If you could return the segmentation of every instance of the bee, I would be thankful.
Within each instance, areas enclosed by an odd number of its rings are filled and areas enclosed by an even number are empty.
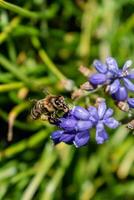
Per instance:
[[[60,112],[66,113],[70,110],[69,109],[66,103],[65,104],[65,100],[63,96],[59,95],[60,96],[52,95],[47,95],[44,99],[38,100],[35,101],[35,104],[31,111],[31,115],[32,119],[36,120],[37,119],[41,118],[42,119],[48,120],[49,122],[53,124],[54,123],[57,121],[58,115],[56,115]]]
[[[134,119],[128,123],[127,126],[128,129],[134,130]]]

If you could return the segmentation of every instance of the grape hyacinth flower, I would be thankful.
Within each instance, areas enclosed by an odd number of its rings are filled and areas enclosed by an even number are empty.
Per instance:
[[[81,147],[82,146],[87,145],[88,142],[90,138],[90,132],[92,128],[96,128],[96,140],[97,144],[101,144],[108,139],[108,136],[106,132],[104,127],[105,125],[109,127],[114,129],[118,127],[119,125],[118,121],[116,121],[112,116],[114,111],[110,108],[107,109],[105,101],[101,101],[103,102],[99,103],[98,108],[91,106],[87,109],[84,108],[79,106],[74,107],[73,109],[69,111],[69,113],[64,115],[63,117],[59,118],[59,121],[57,125],[62,130],[58,130],[52,133],[51,138],[53,140],[54,144],[57,144],[61,142],[64,142],[68,144],[73,144],[77,147]]]
[[[54,144],[57,144],[61,142],[64,142],[68,144],[73,144],[77,147],[79,147],[83,146],[87,144],[90,138],[89,131],[93,126],[92,122],[89,119],[90,116],[88,111],[84,108],[79,106],[75,106],[72,110],[69,111],[69,113],[64,115],[63,117],[59,118],[59,120],[57,124],[58,127],[62,128],[62,130],[58,130],[52,133],[51,138],[54,142]]]
[[[117,128],[119,126],[119,122],[112,117],[113,113],[113,110],[110,108],[107,109],[107,107],[105,102],[104,100],[99,103],[98,108],[91,106],[88,108],[88,110],[90,114],[90,120],[93,122],[96,129],[96,140],[97,144],[102,144],[106,139],[107,141],[108,137],[107,133],[105,129],[105,125],[106,126],[113,129]]]
[[[106,64],[101,63],[101,61],[97,60],[95,60],[93,64],[98,72],[99,73],[94,74],[89,77],[89,82],[95,87],[97,87],[99,85],[105,85],[107,86],[106,90],[110,93],[115,100],[119,101],[123,101],[127,100],[128,96],[128,91],[130,91],[134,92],[134,84],[130,81],[133,80],[134,80],[134,71],[129,67],[132,65],[132,61],[131,60],[127,60],[124,65],[122,69],[120,69],[119,70],[118,65],[115,59],[111,57],[108,57],[106,60]]]

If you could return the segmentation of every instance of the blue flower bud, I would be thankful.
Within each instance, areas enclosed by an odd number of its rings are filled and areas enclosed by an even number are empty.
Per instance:
[[[99,103],[98,109],[98,113],[99,119],[102,119],[106,111],[106,107],[107,109],[105,101],[101,101],[103,102]]]
[[[112,116],[113,114],[113,109],[109,108],[108,108],[104,115],[103,119],[106,119]]]
[[[100,122],[99,122],[96,127],[96,140],[97,144],[103,144],[104,142],[104,141],[108,140],[108,136],[104,128],[104,125]]]
[[[134,108],[134,98],[128,98],[127,101],[129,105],[130,108]]]
[[[104,124],[110,128],[114,129],[118,127],[119,126],[119,122],[112,117],[110,118],[106,118],[108,119],[103,120]]]
[[[111,57],[108,57],[106,60],[106,62],[108,66],[108,70],[113,73],[117,74],[119,69],[117,63],[115,59]]]
[[[93,125],[91,121],[87,120],[89,121],[80,121],[82,120],[78,121],[76,127],[76,131],[84,131],[92,128]]]
[[[134,72],[132,72],[128,74],[127,77],[128,79],[132,79],[133,81],[134,77]]]
[[[90,116],[88,111],[84,108],[80,106],[77,106],[73,108],[71,112],[72,115],[78,119],[84,120],[88,120]]]
[[[117,79],[110,85],[109,90],[110,94],[113,94],[117,92],[120,86],[120,81]]]
[[[106,82],[106,78],[107,79],[105,74],[97,73],[98,74],[94,74],[89,78],[89,82],[93,85],[95,86],[104,84]]]
[[[81,147],[87,144],[90,138],[89,132],[87,131],[83,132],[77,132],[77,133],[74,140],[74,144],[77,148],[80,147]]]
[[[124,84],[127,89],[134,92],[134,84],[127,78],[122,79],[124,80]]]
[[[60,142],[64,142],[68,144],[72,144],[75,136],[75,134],[74,134],[64,133],[66,134],[62,134],[59,140]]]
[[[107,66],[99,61],[100,60],[94,60],[93,64],[98,72],[101,73],[106,73],[107,71]]]
[[[60,125],[59,123],[60,128],[62,128],[67,131],[71,131],[75,130],[75,127],[77,123],[77,120],[70,118],[65,119],[67,118],[61,118],[60,121]]]
[[[50,138],[52,139],[55,144],[56,144],[60,142],[59,140],[61,136],[64,132],[63,130],[56,130],[58,131],[54,131],[51,135]]]
[[[112,95],[114,99],[116,99],[118,101],[125,101],[127,99],[128,95],[126,88],[122,86],[123,87],[119,87],[119,90],[115,93]]]
[[[92,106],[89,106],[91,107],[87,107],[89,108],[87,109],[90,115],[90,118],[89,119],[93,122],[95,122],[99,120],[98,112],[97,111],[96,107]]]

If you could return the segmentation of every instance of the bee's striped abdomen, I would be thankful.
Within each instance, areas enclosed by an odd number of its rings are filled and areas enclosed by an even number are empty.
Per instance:
[[[41,103],[40,101],[36,103],[31,111],[31,113],[32,119],[36,120],[37,119],[41,116],[42,112],[42,108]]]

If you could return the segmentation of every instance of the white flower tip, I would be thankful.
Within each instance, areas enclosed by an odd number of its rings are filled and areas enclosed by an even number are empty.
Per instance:
[[[77,149],[78,147],[78,146],[74,140],[73,143],[74,144]]]
[[[127,60],[126,62],[126,66],[127,68],[131,66],[132,64],[132,60]]]
[[[93,62],[93,65],[95,65],[99,60],[95,59]]]

